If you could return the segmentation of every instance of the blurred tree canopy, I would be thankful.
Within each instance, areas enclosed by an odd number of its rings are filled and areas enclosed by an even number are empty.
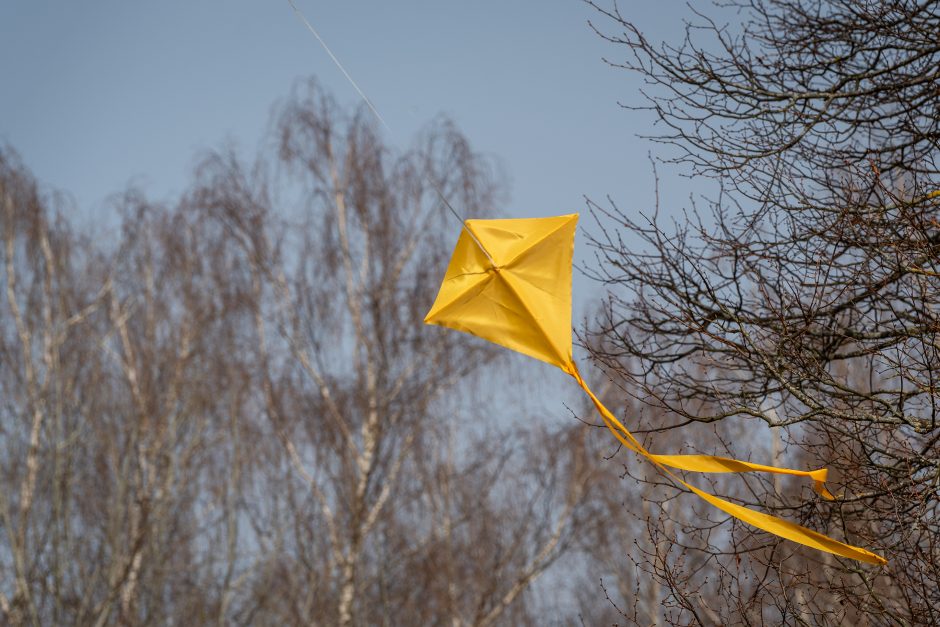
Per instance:
[[[278,107],[268,142],[253,162],[232,151],[210,153],[197,167],[191,188],[173,205],[154,204],[133,188],[118,198],[119,229],[83,234],[66,219],[67,199],[42,189],[9,148],[0,152],[0,399],[0,623],[29,625],[182,624],[304,625],[539,624],[545,610],[532,586],[558,559],[575,552],[597,506],[588,487],[597,473],[583,434],[490,419],[492,388],[508,374],[494,350],[472,338],[422,325],[449,256],[455,225],[428,181],[471,215],[487,215],[501,194],[498,174],[446,119],[428,125],[409,150],[397,153],[383,143],[365,114],[341,110],[314,82],[306,82]]]

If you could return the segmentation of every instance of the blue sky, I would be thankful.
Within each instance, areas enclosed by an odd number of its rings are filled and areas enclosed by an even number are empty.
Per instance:
[[[166,0],[162,2],[9,0],[0,5],[0,141],[13,146],[43,184],[68,192],[74,198],[78,221],[106,225],[114,215],[106,199],[133,183],[153,198],[168,201],[185,188],[200,153],[230,141],[251,152],[258,144],[268,124],[271,104],[287,95],[296,78],[314,75],[343,103],[358,105],[357,94],[284,0]],[[609,195],[630,212],[649,211],[654,195],[648,152],[656,148],[636,135],[651,132],[650,116],[622,109],[617,102],[639,103],[640,78],[604,64],[602,57],[619,60],[627,51],[605,43],[591,31],[586,21],[604,19],[580,0],[459,2],[446,0],[346,1],[297,0],[298,5],[388,121],[392,145],[406,146],[415,130],[440,112],[453,118],[478,150],[498,158],[509,178],[510,198],[502,213],[508,217],[551,215],[584,210],[584,195],[600,200]],[[621,2],[621,10],[654,36],[680,35],[680,16],[654,3]],[[687,204],[690,182],[661,171],[666,204]],[[576,280],[576,303],[594,289]],[[579,239],[579,258],[587,252]]]

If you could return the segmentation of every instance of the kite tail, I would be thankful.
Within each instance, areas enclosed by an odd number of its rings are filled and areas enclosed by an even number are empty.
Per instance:
[[[648,459],[672,479],[722,511],[761,530],[812,548],[859,561],[880,565],[888,563],[885,559],[865,549],[846,544],[799,525],[768,514],[758,512],[707,493],[691,485],[675,474],[669,468],[697,472],[723,473],[734,472],[767,472],[811,477],[814,481],[814,488],[823,498],[834,499],[824,485],[827,469],[803,471],[751,463],[733,459],[706,455],[658,455],[650,453],[622,423],[606,408],[589,388],[572,362],[565,370],[574,378],[591,399],[604,421],[607,427],[624,447]]]

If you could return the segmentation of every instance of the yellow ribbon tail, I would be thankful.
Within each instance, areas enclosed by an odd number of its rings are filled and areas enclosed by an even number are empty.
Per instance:
[[[824,485],[827,474],[827,469],[803,471],[759,464],[721,457],[704,455],[659,455],[650,453],[614,415],[598,399],[583,380],[575,365],[571,364],[563,370],[571,374],[591,399],[610,431],[624,447],[647,458],[671,478],[707,502],[735,518],[774,535],[822,551],[863,562],[880,565],[888,564],[885,559],[865,549],[846,544],[802,526],[765,513],[758,512],[707,493],[689,484],[672,472],[669,468],[694,472],[722,473],[765,472],[811,477],[814,481],[814,489],[822,496],[830,500],[834,498]]]
[[[687,483],[670,472],[666,471],[674,479],[703,499],[724,512],[757,528],[772,534],[815,549],[855,560],[878,565],[884,565],[888,563],[884,558],[865,549],[844,543],[799,525],[765,513],[758,512],[707,493]]]
[[[825,486],[828,470],[824,468],[810,471],[797,470],[748,462],[724,457],[704,455],[666,455],[650,454],[650,459],[664,466],[676,469],[695,472],[722,473],[761,472],[809,477],[814,480],[814,490],[827,500],[834,500],[834,497]]]

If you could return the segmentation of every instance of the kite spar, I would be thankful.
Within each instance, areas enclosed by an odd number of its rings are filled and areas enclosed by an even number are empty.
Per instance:
[[[802,471],[707,455],[661,455],[650,453],[601,402],[584,381],[573,359],[571,323],[571,286],[574,239],[578,213],[554,217],[525,219],[466,220],[434,304],[425,318],[425,322],[466,332],[558,367],[573,378],[590,398],[610,431],[625,448],[646,458],[671,479],[727,514],[766,532],[825,552],[868,563],[885,565],[885,559],[865,549],[846,544],[797,524],[741,506],[698,489],[676,474],[674,470],[711,473],[765,472],[803,476],[813,479],[816,491],[826,499],[834,499],[824,486],[827,470]]]

